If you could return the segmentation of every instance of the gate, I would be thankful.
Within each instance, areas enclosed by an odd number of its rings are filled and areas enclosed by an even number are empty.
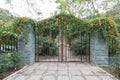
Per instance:
[[[35,30],[35,49],[36,53],[35,51],[36,55],[35,60],[38,61],[59,61],[59,58],[58,49],[56,37],[59,32],[59,30],[57,30],[55,35],[52,35],[56,32],[50,30],[53,28],[58,28],[54,26],[55,27],[51,26],[53,27],[47,26],[43,26],[45,27],[36,27]]]
[[[85,62],[89,62],[90,58],[89,57],[90,55],[89,54],[90,50],[89,52],[90,44],[90,40],[89,35],[85,32],[80,32],[79,38],[78,36],[74,41],[74,38],[71,42],[71,43],[70,47],[66,41],[67,45],[65,45],[65,48],[63,54],[64,54],[63,59],[64,57],[64,61],[74,61],[72,62],[76,61]]]
[[[50,26],[48,27],[43,26],[45,27],[39,28],[41,27],[36,27],[35,30],[35,50],[36,55],[35,60],[38,61],[58,61],[62,62],[75,61],[73,62],[77,61],[84,62],[89,62],[89,37],[87,33],[85,32],[81,32],[79,36],[80,37],[78,37],[74,40],[71,41],[71,44],[69,44],[64,35],[65,34],[61,34],[60,29],[54,29],[58,31],[54,32],[56,31],[53,31],[51,33]],[[54,28],[58,28],[56,26],[52,26],[52,30]]]

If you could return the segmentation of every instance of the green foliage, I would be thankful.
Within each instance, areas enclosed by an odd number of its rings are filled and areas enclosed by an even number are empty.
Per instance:
[[[53,38],[54,40],[59,33],[59,27],[58,27],[55,25],[48,25],[50,26],[45,26],[38,28],[36,28],[36,35],[43,35],[41,36],[46,37],[51,36],[52,40]]]
[[[22,57],[17,53],[6,53],[8,54],[3,53],[1,54],[0,55],[0,74],[6,73],[9,67],[10,68],[15,68],[20,66],[23,65],[22,62]]]
[[[72,41],[71,46],[71,50],[75,52],[73,53],[76,55],[84,54],[83,55],[87,52],[84,52],[87,50],[87,46],[88,38],[84,37],[83,36],[81,41],[81,38],[78,38]],[[81,52],[82,52],[82,53],[81,54]]]
[[[111,62],[110,60],[111,65],[115,66],[116,67],[120,66],[120,54],[118,54],[114,55],[112,58],[111,56]]]
[[[23,38],[24,42],[27,42],[27,32],[28,34],[30,30],[34,30],[34,29],[36,26],[37,25],[35,20],[25,17],[19,17],[13,22],[12,26],[14,27],[13,31],[14,29],[14,33],[18,35],[18,38]],[[29,27],[30,26],[32,27]]]
[[[103,17],[105,18],[101,17],[103,18],[96,18],[90,22],[90,28],[89,33],[92,35],[96,33],[100,33],[104,36],[103,37],[108,44],[109,45],[111,45],[110,42],[111,44],[110,40],[112,39],[116,39],[117,41],[117,39],[120,35],[118,31],[118,27],[117,29],[115,22],[111,19],[108,17]]]
[[[8,63],[7,65],[6,55],[4,54],[0,54],[0,74],[5,73],[7,71]]]
[[[8,61],[9,67],[17,67],[22,65],[22,56],[21,58],[20,54],[16,53],[7,53],[6,58]]]
[[[116,68],[116,72],[120,78],[120,54],[117,54],[115,55],[114,56],[110,58],[110,64],[114,67]]]
[[[40,49],[39,48],[40,52],[39,54],[43,56],[51,56],[54,55],[52,56],[56,55],[56,53],[57,49],[58,49],[56,44],[55,41],[50,39],[50,37],[43,37],[41,36],[39,41]]]
[[[24,33],[27,33],[31,27],[32,28],[34,29],[36,26],[36,21],[32,19],[25,17],[18,17],[14,22],[13,24],[15,32],[16,33],[18,33],[20,35]],[[30,27],[27,26],[32,26]]]
[[[107,16],[108,16],[112,17],[115,22],[116,22],[119,32],[120,32],[120,10],[119,12],[120,5],[120,1],[119,0],[115,0],[117,1],[114,1],[114,6],[111,8],[113,9],[111,9],[104,14]]]
[[[56,15],[48,19],[43,20],[38,22],[37,29],[36,29],[38,32],[38,34],[42,34],[44,36],[54,36],[54,38],[59,34],[61,33],[59,32],[62,32],[66,38],[69,44],[71,43],[72,39],[73,39],[77,38],[80,34],[80,32],[87,32],[88,28],[89,30],[88,25],[88,23],[80,19],[75,17],[76,16],[74,16],[70,14],[62,13],[58,15]]]
[[[18,36],[14,31],[14,26],[11,24],[4,24],[6,25],[2,25],[0,29],[0,35],[1,39],[3,37],[18,37]]]
[[[10,23],[15,19],[15,17],[11,15],[11,12],[10,14],[8,10],[3,10],[5,9],[0,8],[0,25],[2,25]]]

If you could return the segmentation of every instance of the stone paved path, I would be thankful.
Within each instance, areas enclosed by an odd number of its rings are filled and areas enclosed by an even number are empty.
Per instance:
[[[59,63],[55,62],[57,63],[53,62],[55,63],[35,63],[31,65],[27,66],[19,71],[18,71],[15,73],[4,79],[2,80],[119,80],[117,79],[102,69],[97,66],[93,66],[87,63],[71,63],[73,62],[67,63]]]

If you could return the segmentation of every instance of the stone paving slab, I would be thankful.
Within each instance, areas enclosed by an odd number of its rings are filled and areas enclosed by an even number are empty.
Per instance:
[[[28,80],[40,80],[41,76],[37,75],[33,75],[29,77],[28,76]],[[22,80],[22,79],[21,78],[21,80]],[[27,79],[26,78],[26,80],[27,80]]]
[[[71,80],[85,80],[83,76],[73,76],[72,75]]]
[[[64,63],[57,62],[53,62],[47,63],[49,62],[44,63],[42,62],[38,62],[40,63],[35,63],[27,66],[13,74],[2,80],[119,80],[117,79],[113,76],[99,67],[97,66],[91,65],[87,63],[74,62]]]

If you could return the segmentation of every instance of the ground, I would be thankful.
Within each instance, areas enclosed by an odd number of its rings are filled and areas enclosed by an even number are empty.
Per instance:
[[[52,63],[54,62],[49,63],[45,62],[47,63],[38,62],[40,63],[36,63],[26,66],[22,69],[2,80],[119,80],[117,79],[113,76],[107,72],[105,71],[101,68],[97,66],[88,64],[88,63],[69,62],[65,63],[57,62]]]
[[[116,71],[114,67],[108,66],[102,66],[101,68],[108,72],[116,77],[120,79],[120,77],[118,77],[117,73],[114,71]]]

